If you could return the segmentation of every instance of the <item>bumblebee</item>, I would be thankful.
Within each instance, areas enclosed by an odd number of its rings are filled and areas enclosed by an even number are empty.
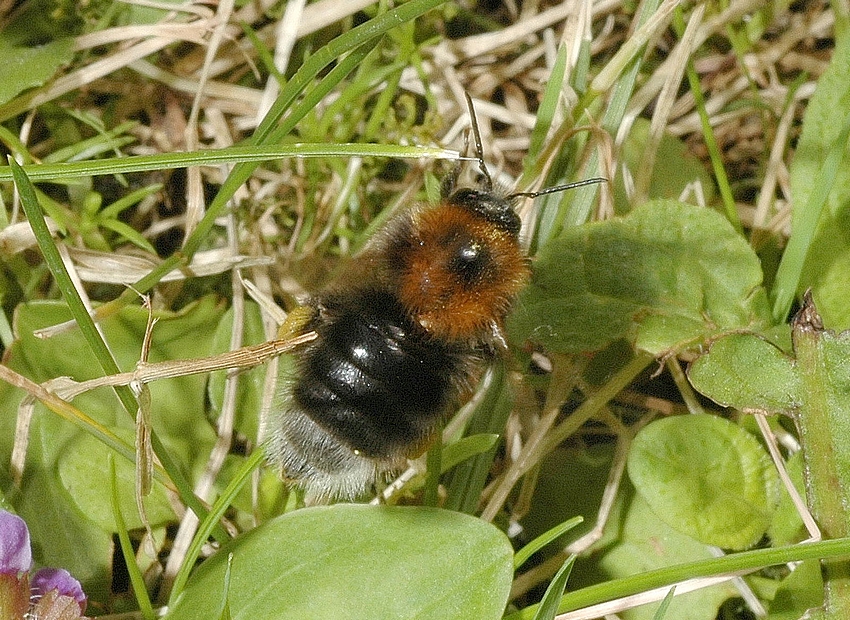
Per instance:
[[[391,219],[338,281],[322,291],[308,304],[309,316],[301,332],[315,331],[319,336],[299,353],[294,374],[285,382],[280,410],[268,429],[267,453],[271,463],[280,467],[287,479],[303,487],[312,501],[361,497],[376,481],[404,465],[405,459],[422,452],[434,437],[444,416],[454,409],[475,384],[490,359],[504,349],[503,322],[515,298],[529,278],[530,268],[519,242],[521,222],[513,207],[519,197],[539,194],[505,194],[495,190],[483,160],[477,124],[469,101],[473,132],[483,179],[480,189],[458,187],[459,167],[443,181],[441,202],[436,206],[411,208]]]

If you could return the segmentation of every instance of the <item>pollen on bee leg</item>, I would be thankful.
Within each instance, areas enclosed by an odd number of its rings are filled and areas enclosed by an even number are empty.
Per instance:
[[[280,340],[296,336],[301,334],[307,324],[313,317],[315,313],[315,309],[309,306],[299,306],[288,313],[287,317],[278,329],[277,336]]]

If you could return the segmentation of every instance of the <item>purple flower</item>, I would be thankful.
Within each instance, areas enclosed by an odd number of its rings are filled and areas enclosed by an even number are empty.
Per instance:
[[[83,592],[81,585],[67,570],[59,568],[44,568],[37,571],[30,581],[34,596],[42,596],[55,589],[61,595],[75,599],[84,612],[87,598]]]
[[[22,619],[27,616],[60,620],[75,620],[83,618],[87,600],[80,584],[65,569],[42,568],[32,576],[32,598],[30,584],[30,572],[32,559],[29,532],[26,524],[21,518],[6,511],[0,510],[0,619]]]
[[[0,510],[0,573],[16,575],[30,570],[32,563],[32,559],[29,532],[25,522],[19,516]]]

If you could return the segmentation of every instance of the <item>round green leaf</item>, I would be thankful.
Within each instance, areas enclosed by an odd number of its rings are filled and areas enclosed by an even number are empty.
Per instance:
[[[334,618],[357,619],[433,618],[443,620],[501,618],[512,580],[512,549],[505,535],[494,526],[467,515],[438,509],[355,505],[337,505],[299,510],[269,521],[234,541],[201,566],[167,617],[171,620],[208,620],[220,617],[226,603],[232,620],[261,618],[318,620]],[[230,557],[230,587],[223,590]]]
[[[644,428],[635,438],[628,459],[628,471],[634,485],[656,514],[673,528],[702,542],[728,549],[744,549],[756,543],[769,526],[779,499],[779,481],[769,457],[754,437],[736,425],[724,419],[709,415],[686,415],[658,420]]]

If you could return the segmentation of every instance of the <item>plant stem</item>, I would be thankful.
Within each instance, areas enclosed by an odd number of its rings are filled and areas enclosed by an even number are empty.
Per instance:
[[[848,533],[848,517],[845,507],[850,505],[850,479],[848,479],[845,425],[837,418],[845,417],[835,397],[835,380],[831,375],[836,365],[829,357],[829,339],[834,339],[833,335],[825,331],[809,294],[807,293],[803,308],[793,321],[793,342],[802,383],[802,404],[796,416],[803,447],[807,493],[811,510],[820,527],[824,537],[829,539],[846,537]],[[824,594],[825,601],[823,618],[844,619],[850,617],[850,564],[845,560],[823,561]]]

